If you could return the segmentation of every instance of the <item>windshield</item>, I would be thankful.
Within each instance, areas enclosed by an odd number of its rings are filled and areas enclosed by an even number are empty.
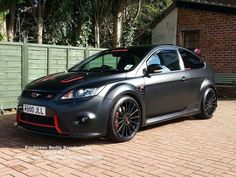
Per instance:
[[[76,65],[70,69],[69,68],[69,72],[127,72],[135,68],[138,63],[140,62],[143,57],[143,54],[142,54],[138,51],[134,53],[134,51],[127,49],[114,49],[116,50],[112,50],[104,51],[92,56],[87,59]]]

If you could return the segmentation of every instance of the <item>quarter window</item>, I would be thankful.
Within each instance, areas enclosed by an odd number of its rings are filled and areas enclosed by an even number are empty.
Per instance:
[[[204,63],[200,58],[188,51],[183,49],[179,49],[179,51],[185,66],[185,68],[194,69],[198,69],[204,67]]]

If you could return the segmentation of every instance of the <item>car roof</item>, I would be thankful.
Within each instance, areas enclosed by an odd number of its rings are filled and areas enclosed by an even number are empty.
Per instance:
[[[136,51],[134,50],[139,51],[140,51],[140,50],[148,52],[155,48],[161,47],[159,48],[166,47],[171,47],[176,48],[177,46],[170,44],[162,44],[160,45],[147,45],[135,46],[125,47],[115,48],[111,50],[118,50],[127,49],[131,51]]]
[[[131,49],[145,49],[143,50],[147,49],[145,50],[151,50],[158,47],[177,47],[171,44],[162,44],[160,45],[150,45],[136,46],[131,46],[126,48]]]

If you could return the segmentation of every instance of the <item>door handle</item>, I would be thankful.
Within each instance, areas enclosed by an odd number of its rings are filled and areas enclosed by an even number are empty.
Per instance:
[[[183,80],[184,82],[188,79],[187,78],[183,76],[182,78],[182,82]]]
[[[143,86],[141,86],[137,88],[139,92],[140,91],[143,95],[145,92],[145,87]]]

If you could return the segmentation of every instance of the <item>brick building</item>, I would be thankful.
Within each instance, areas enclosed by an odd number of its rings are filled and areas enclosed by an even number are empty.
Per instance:
[[[191,49],[200,48],[202,52],[202,55],[214,69],[216,73],[236,73],[236,0],[175,0],[173,4],[152,24],[152,44],[174,44]]]

